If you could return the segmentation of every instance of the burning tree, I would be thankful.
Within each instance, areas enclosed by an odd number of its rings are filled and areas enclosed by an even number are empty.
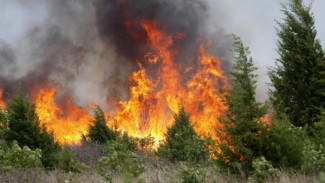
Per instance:
[[[248,47],[245,47],[239,37],[233,35],[234,39],[233,45],[235,49],[234,51],[236,55],[235,60],[236,62],[233,67],[234,71],[229,73],[233,76],[232,84],[232,88],[223,90],[225,94],[225,105],[228,107],[224,115],[219,118],[222,125],[217,131],[219,135],[218,148],[219,152],[217,153],[218,161],[223,167],[236,167],[239,163],[243,169],[247,170],[252,168],[252,161],[254,157],[262,156],[264,149],[266,128],[264,127],[264,123],[261,119],[266,113],[267,106],[262,106],[262,104],[255,101],[255,91],[256,75],[252,73],[257,69],[253,64],[252,58],[248,58],[249,52]]]

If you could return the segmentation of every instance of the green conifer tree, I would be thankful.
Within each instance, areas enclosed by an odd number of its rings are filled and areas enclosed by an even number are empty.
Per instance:
[[[93,120],[91,125],[89,126],[89,130],[87,136],[86,134],[86,139],[88,139],[93,142],[98,142],[96,143],[104,144],[108,142],[106,141],[112,140],[116,140],[116,139],[119,135],[119,133],[110,128],[106,125],[107,121],[105,117],[105,115],[101,108],[98,105],[94,110],[95,115],[95,119]]]
[[[225,104],[227,108],[224,115],[219,118],[219,120],[222,125],[217,131],[220,139],[217,143],[218,151],[217,155],[219,164],[223,167],[238,167],[239,164],[243,170],[248,170],[252,168],[252,160],[256,157],[262,156],[265,148],[265,137],[266,129],[263,124],[265,123],[261,119],[266,113],[266,105],[256,102],[255,97],[256,80],[254,79],[258,76],[253,73],[256,69],[253,64],[252,58],[248,57],[249,53],[249,49],[245,47],[239,37],[233,35],[234,41],[235,64],[233,66],[234,71],[230,73],[233,78],[231,82],[233,88],[221,90],[225,93]]]
[[[204,142],[197,134],[194,130],[192,125],[190,121],[190,116],[185,111],[184,107],[182,107],[177,115],[175,113],[174,119],[174,123],[167,131],[166,138],[162,144],[161,143],[157,151],[158,156],[168,159],[172,161],[189,161],[196,162],[202,160],[208,159],[208,149],[204,147]]]
[[[42,156],[41,160],[43,165],[48,168],[53,167],[58,163],[57,153],[61,150],[59,143],[54,140],[53,133],[49,133],[44,125],[40,125],[40,122],[37,114],[35,110],[35,104],[31,103],[28,97],[25,97],[24,98],[21,87],[17,96],[13,96],[11,100],[7,105],[8,115],[8,124],[9,130],[5,130],[5,138],[8,143],[12,143],[15,139],[20,147],[27,146],[33,150],[37,148],[42,149]]]
[[[285,16],[283,23],[278,23],[280,28],[277,33],[279,38],[278,43],[278,51],[280,58],[276,60],[276,67],[271,68],[269,74],[271,81],[271,86],[275,87],[270,93],[271,100],[274,106],[275,112],[280,113],[284,112],[288,115],[291,122],[296,126],[305,126],[307,123],[310,127],[314,122],[319,120],[320,108],[325,108],[325,96],[321,94],[325,93],[325,61],[324,52],[319,41],[316,37],[317,33],[315,29],[313,14],[310,11],[312,6],[304,6],[302,0],[290,0],[288,6],[284,5],[282,10]]]

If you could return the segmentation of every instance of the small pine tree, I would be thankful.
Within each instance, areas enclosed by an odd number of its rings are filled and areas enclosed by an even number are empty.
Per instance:
[[[42,163],[46,168],[54,167],[58,163],[57,152],[59,152],[61,148],[58,142],[55,141],[53,133],[48,133],[46,128],[44,125],[40,125],[40,122],[37,114],[35,110],[35,104],[31,103],[28,97],[25,97],[24,98],[21,87],[17,96],[13,96],[11,100],[7,105],[8,115],[8,124],[9,130],[5,130],[5,138],[8,143],[12,143],[15,139],[20,147],[27,146],[33,150],[38,148],[42,150]]]
[[[157,152],[158,156],[174,161],[191,161],[196,162],[202,160],[208,159],[208,152],[207,148],[204,148],[204,142],[197,134],[194,130],[189,118],[191,117],[186,113],[184,107],[182,107],[177,115],[175,113],[174,119],[174,123],[167,131],[166,138],[162,144],[161,143],[159,147]]]
[[[279,38],[278,43],[278,52],[280,57],[276,61],[276,67],[270,69],[269,75],[271,80],[271,84],[274,88],[270,96],[275,112],[281,113],[284,112],[289,116],[290,122],[296,126],[303,126],[307,125],[311,127],[313,123],[319,120],[320,109],[325,107],[325,97],[323,94],[325,91],[325,59],[324,52],[321,46],[320,41],[316,38],[317,32],[315,28],[313,15],[310,11],[312,6],[307,7],[303,5],[303,0],[290,0],[287,6],[283,5],[282,11],[285,16],[283,23],[278,23],[280,28],[277,33]]]
[[[87,136],[86,134],[86,139],[88,138],[90,141],[95,142],[102,144],[108,143],[107,142],[107,141],[112,140],[116,140],[116,139],[119,135],[117,131],[115,131],[107,126],[106,124],[107,120],[106,120],[104,112],[102,110],[98,105],[94,110],[95,115],[95,119],[93,120],[91,125],[89,126],[89,130]]]
[[[264,106],[260,103],[256,102],[255,97],[255,88],[256,80],[254,80],[257,76],[253,73],[256,69],[253,64],[252,58],[248,58],[249,51],[247,47],[245,47],[239,37],[233,35],[234,41],[233,45],[235,49],[234,51],[236,55],[235,60],[236,61],[232,68],[236,71],[230,72],[233,77],[231,89],[226,89],[222,90],[225,95],[225,104],[227,108],[224,115],[220,117],[219,121],[223,125],[217,130],[220,140],[216,143],[219,150],[217,154],[219,164],[224,167],[237,167],[239,164],[245,170],[252,169],[252,162],[253,158],[261,156],[264,150],[264,145],[266,129],[264,123],[261,119],[266,113],[266,105]]]

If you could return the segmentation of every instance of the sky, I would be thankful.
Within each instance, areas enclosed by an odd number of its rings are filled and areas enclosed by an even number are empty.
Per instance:
[[[245,45],[250,48],[252,58],[258,69],[257,98],[260,101],[267,99],[268,84],[270,81],[267,75],[267,67],[271,67],[275,65],[275,60],[278,56],[276,49],[277,36],[275,27],[277,27],[276,21],[281,21],[283,14],[280,10],[281,8],[281,3],[285,3],[289,1],[281,0],[209,0],[210,8],[209,14],[210,16],[211,31],[213,31],[213,24],[219,24],[218,21],[222,21],[225,33],[232,33],[240,36]],[[312,5],[312,11],[314,15],[316,29],[318,33],[317,37],[321,42],[324,50],[325,46],[325,23],[324,19],[325,15],[325,0],[315,0]],[[305,1],[306,4],[311,1]]]
[[[72,10],[62,8],[62,5],[57,7],[55,1],[49,0],[32,0],[28,1],[22,0],[0,0],[0,47],[6,48],[7,44],[16,51],[16,56],[20,66],[24,68],[13,74],[11,68],[2,71],[2,75],[12,75],[18,78],[33,69],[37,63],[37,59],[34,60],[34,54],[28,62],[24,61],[29,55],[30,50],[38,54],[35,50],[40,49],[33,44],[35,40],[39,40],[46,36],[50,23],[55,24],[62,28],[62,33],[72,41],[71,45],[84,45],[94,40],[97,45],[96,39],[97,35],[86,30],[81,29],[80,27],[92,27],[94,23],[88,1],[84,3],[74,3],[77,1],[66,1],[67,6],[73,6],[74,13],[66,12]],[[277,39],[275,27],[277,26],[276,20],[281,22],[283,15],[281,11],[281,3],[288,2],[285,0],[207,0],[207,29],[212,34],[217,31],[221,31],[226,34],[235,34],[241,37],[245,45],[249,47],[255,64],[260,69],[258,70],[257,99],[260,101],[267,99],[268,84],[267,67],[273,67],[278,56],[276,52],[276,43]],[[314,0],[312,11],[314,14],[318,36],[324,49],[325,45],[325,21],[322,20],[325,15],[325,0]],[[90,62],[84,66],[95,68],[91,71],[76,81],[72,88],[77,88],[79,85],[84,88],[90,88],[84,94],[80,94],[79,98],[87,97],[99,89],[90,84],[86,87],[85,78],[99,78],[92,75],[101,73],[96,71],[96,68],[107,69],[100,64],[92,66]],[[90,48],[83,48],[91,53],[88,60],[97,59],[101,59],[98,55],[97,51]],[[0,67],[6,62],[0,56]],[[61,80],[65,83],[65,77],[61,76]],[[54,53],[46,53],[51,56],[55,55],[55,50]],[[36,37],[32,31],[39,33]],[[51,10],[49,4],[53,4]],[[76,40],[81,42],[79,43],[73,42]],[[64,68],[58,68],[58,70],[64,70]],[[103,93],[107,92],[109,89],[107,88]],[[94,81],[89,81],[89,83],[94,83]],[[72,46],[71,51],[75,50]],[[64,0],[56,0],[62,2]],[[60,49],[56,47],[52,49]],[[99,96],[97,100],[101,100]],[[83,38],[90,37],[87,39]]]

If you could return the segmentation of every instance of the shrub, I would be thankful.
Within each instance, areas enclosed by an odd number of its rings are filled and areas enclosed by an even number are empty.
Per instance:
[[[111,181],[114,176],[119,175],[124,178],[124,182],[132,182],[136,180],[141,181],[138,177],[144,172],[144,167],[143,163],[134,152],[136,148],[136,144],[129,138],[127,138],[127,134],[125,133],[122,138],[118,138],[114,141],[109,141],[107,148],[108,155],[98,160],[97,172],[107,181]]]
[[[0,129],[3,129],[8,126],[8,111],[4,109],[2,105],[0,105]]]
[[[299,127],[295,127],[289,120],[286,116],[284,116],[275,118],[269,127],[267,143],[267,148],[264,152],[264,156],[275,165],[279,167],[299,169],[302,163],[303,151],[305,140],[307,138],[306,134],[305,129]]]
[[[114,140],[110,141],[109,142],[109,143],[113,143],[113,148],[115,143],[115,148],[117,148],[117,150],[124,151],[129,151],[133,152],[137,150],[137,144],[136,139],[135,139],[132,137],[128,136],[127,132],[124,132],[122,136],[123,137],[117,137],[115,141]],[[120,145],[116,146],[116,144],[117,143]],[[111,145],[107,146],[110,147],[110,146]]]
[[[41,156],[42,164],[46,167],[54,167],[58,162],[57,154],[61,149],[59,143],[54,140],[53,133],[48,133],[46,128],[44,125],[40,125],[40,122],[37,114],[35,110],[35,104],[31,103],[28,97],[24,97],[22,93],[21,87],[17,96],[13,96],[11,100],[7,105],[8,115],[8,128],[10,129],[5,131],[5,139],[9,144],[16,140],[19,146],[27,146],[33,150],[40,149],[42,150],[42,158]]]
[[[64,146],[63,150],[60,152],[59,157],[59,168],[67,172],[76,172],[80,173],[85,167],[85,166],[77,161],[75,153],[71,152],[69,146]]]
[[[314,123],[311,129],[312,135],[313,136],[309,139],[304,147],[303,152],[303,162],[301,167],[303,171],[308,172],[316,172],[325,171],[325,109],[321,109],[321,114],[319,117],[320,120]]]
[[[184,107],[181,107],[179,114],[175,114],[174,119],[174,123],[171,127],[167,129],[166,137],[164,141],[159,147],[157,151],[157,156],[165,158],[174,161],[192,161],[196,162],[202,160],[206,160],[209,155],[208,149],[204,148],[204,142],[197,134],[194,130],[189,119],[189,114],[186,113]]]
[[[19,167],[25,168],[38,167],[42,167],[42,163],[41,160],[42,154],[40,149],[31,150],[29,147],[25,146],[22,148],[20,148],[17,142],[18,141],[13,141],[11,148],[10,148],[6,150],[0,149],[0,167],[2,167],[6,170],[13,168],[21,168]]]
[[[153,138],[151,135],[151,134],[147,136],[139,139],[138,142],[138,146],[141,148],[149,148],[153,146],[155,142],[154,136]]]
[[[258,181],[259,182],[265,181],[267,178],[278,179],[279,177],[279,170],[273,167],[271,162],[266,160],[265,157],[258,157],[260,158],[255,158],[252,163],[253,171],[253,175]]]
[[[6,110],[0,105],[0,147],[6,147],[6,142],[4,138],[5,138],[5,133],[8,129],[9,131],[8,124],[8,111]]]
[[[302,163],[301,167],[302,171],[307,172],[316,172],[325,171],[325,147],[321,144],[316,144],[310,141],[308,142],[307,142],[303,150],[303,154]]]
[[[312,139],[316,144],[320,144],[325,145],[325,109],[323,109],[322,108],[321,113],[318,117],[320,120],[314,123],[312,127]]]
[[[180,167],[180,171],[179,175],[182,180],[182,183],[204,183],[206,180],[206,175],[204,170],[200,169],[199,168],[192,165],[187,165],[183,163],[181,163]]]

